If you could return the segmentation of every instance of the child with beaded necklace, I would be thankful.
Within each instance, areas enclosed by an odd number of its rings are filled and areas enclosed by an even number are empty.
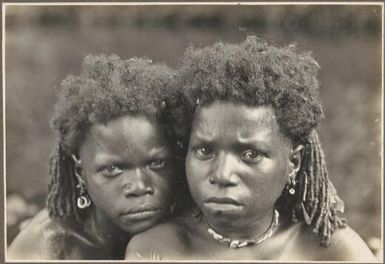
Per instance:
[[[190,49],[185,53],[183,64],[178,72],[175,86],[181,89],[185,101],[184,120],[179,123],[179,132],[186,140],[186,174],[190,192],[198,208],[186,215],[156,226],[134,237],[127,246],[126,259],[135,258],[147,259],[260,260],[296,261],[307,260],[340,260],[373,261],[374,257],[360,237],[349,227],[338,213],[343,211],[343,204],[328,176],[325,160],[316,128],[324,116],[318,94],[318,82],[316,76],[319,66],[309,53],[298,52],[293,46],[277,47],[251,35],[242,43],[236,44],[218,43],[198,50]]]

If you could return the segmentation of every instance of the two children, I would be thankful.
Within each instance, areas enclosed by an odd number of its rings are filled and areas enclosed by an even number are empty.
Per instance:
[[[86,57],[82,75],[68,78],[63,84],[64,90],[53,125],[58,132],[58,149],[51,162],[52,181],[48,203],[49,216],[45,210],[16,238],[8,253],[18,258],[79,259],[118,259],[123,257],[125,245],[133,234],[138,234],[128,244],[125,258],[130,259],[283,260],[372,260],[373,256],[360,237],[348,227],[338,213],[344,207],[328,177],[323,154],[316,129],[323,116],[321,104],[318,97],[317,64],[309,54],[297,52],[293,47],[275,47],[251,35],[245,42],[238,44],[217,43],[204,49],[188,50],[176,77],[165,66],[153,65],[142,59],[124,61],[115,56]],[[179,216],[167,217],[176,201],[188,201],[188,192],[184,192],[184,168],[181,162],[185,162],[186,179],[195,205]],[[172,194],[176,190],[182,190],[184,199],[178,194]]]

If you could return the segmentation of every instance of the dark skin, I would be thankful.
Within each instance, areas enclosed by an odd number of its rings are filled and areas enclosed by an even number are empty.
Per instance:
[[[85,185],[93,204],[91,211],[87,216],[81,228],[75,222],[49,218],[46,210],[40,213],[18,236],[9,248],[8,257],[18,259],[122,259],[124,255],[124,249],[131,235],[147,229],[168,215],[173,196],[173,186],[175,182],[174,158],[162,133],[160,126],[156,125],[144,116],[131,116],[127,115],[113,120],[105,124],[98,124],[91,127],[84,141],[80,147],[79,156],[81,163],[76,169],[79,176],[78,180]],[[58,256],[58,251],[65,252]]]
[[[321,247],[318,240],[303,223],[293,224],[281,215],[279,227],[271,237],[257,245],[234,249],[219,243],[207,232],[208,225],[223,236],[241,240],[252,239],[267,230],[272,221],[275,204],[286,185],[300,171],[302,145],[294,145],[291,140],[281,133],[272,108],[267,106],[261,107],[251,107],[216,101],[210,105],[201,107],[195,114],[186,161],[186,173],[191,193],[198,208],[197,213],[191,212],[190,214],[156,226],[134,237],[127,247],[126,258],[163,259],[246,260],[374,260],[373,256],[362,240],[352,229],[348,228],[336,231],[329,247]]]

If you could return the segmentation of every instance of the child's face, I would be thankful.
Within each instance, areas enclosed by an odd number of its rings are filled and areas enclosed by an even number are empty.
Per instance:
[[[187,178],[191,194],[209,222],[217,227],[232,229],[249,226],[271,213],[288,180],[288,175],[290,171],[290,152],[292,148],[291,141],[280,132],[273,110],[268,107],[250,107],[217,101],[210,105],[201,107],[194,116],[188,152],[186,160],[186,168]]]
[[[173,195],[172,191],[175,179],[175,168],[171,151],[159,127],[143,116],[125,116],[113,120],[105,124],[99,124],[92,126],[79,152],[83,167],[83,174],[88,192],[97,209],[100,210],[118,226],[130,234],[134,234],[152,226],[168,212]]]

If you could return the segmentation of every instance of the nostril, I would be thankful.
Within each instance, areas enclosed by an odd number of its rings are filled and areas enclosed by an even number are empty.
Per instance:
[[[225,187],[236,186],[239,184],[237,175],[233,173],[226,175],[228,174],[214,175],[208,178],[210,184],[213,185],[217,185]]]
[[[126,188],[123,192],[124,196],[127,198],[131,196],[132,196],[129,190],[127,189]]]
[[[148,186],[146,190],[146,194],[148,194],[153,195],[155,191],[153,187],[152,186]]]
[[[209,183],[211,184],[215,184],[215,182],[213,178],[211,177],[209,177]]]
[[[127,188],[125,188],[123,192],[125,197],[127,198],[132,197],[139,197],[145,195],[152,195],[155,193],[155,189],[151,186],[152,185],[146,186],[142,184],[134,184]]]
[[[138,195],[138,193],[134,191],[130,188],[125,188],[123,192],[125,197],[127,198],[132,197],[137,197]]]

